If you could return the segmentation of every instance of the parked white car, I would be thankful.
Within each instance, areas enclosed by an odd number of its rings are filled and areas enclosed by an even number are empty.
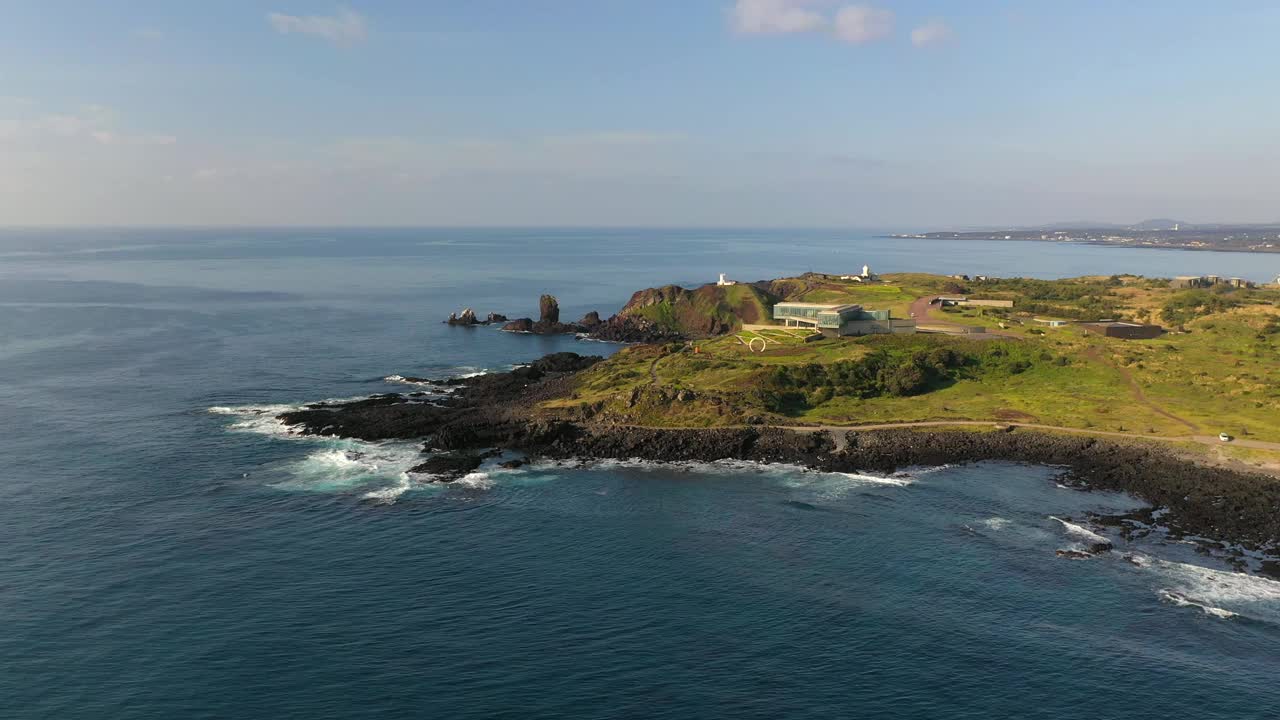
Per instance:
[[[1234,438],[1230,435],[1224,432],[1219,435],[1220,441],[1225,442],[1231,442]]]

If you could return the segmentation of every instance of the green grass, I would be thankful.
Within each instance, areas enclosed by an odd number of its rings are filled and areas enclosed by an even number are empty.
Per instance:
[[[1225,431],[1243,438],[1280,442],[1280,309],[1280,292],[1262,289],[1241,294],[1239,307],[1187,322],[1188,334],[1170,334],[1158,340],[1124,341],[1085,334],[1079,327],[1039,328],[1044,334],[1027,333],[1033,326],[1012,325],[1020,340],[994,342],[1013,343],[1031,360],[1029,369],[1013,375],[978,368],[964,377],[917,396],[856,398],[837,394],[824,402],[822,394],[807,394],[804,404],[780,415],[769,412],[758,393],[774,368],[856,361],[881,348],[970,348],[975,353],[992,341],[927,335],[826,339],[806,343],[781,329],[742,331],[697,342],[677,353],[674,346],[628,348],[580,376],[576,396],[549,404],[554,409],[592,403],[616,421],[669,426],[699,426],[737,423],[752,415],[772,417],[779,422],[847,424],[951,420],[1012,421],[1170,437],[1193,434],[1187,426],[1156,411],[1155,407],[1195,424],[1205,436]],[[807,301],[858,302],[871,307],[902,304],[940,289],[949,279],[932,276],[892,276],[889,285],[868,285],[803,282]],[[1174,293],[1153,282],[1126,278],[1107,299],[1133,315],[1150,314]],[[947,321],[996,327],[995,319],[973,308],[945,316]],[[738,337],[768,337],[765,352],[752,352]],[[725,296],[726,302],[749,302],[741,287]],[[1056,288],[1034,283],[1035,292],[1052,295]],[[1148,402],[1139,401],[1129,378],[1139,385]],[[1064,297],[1081,291],[1077,288],[1062,291]],[[686,400],[672,399],[682,389]]]

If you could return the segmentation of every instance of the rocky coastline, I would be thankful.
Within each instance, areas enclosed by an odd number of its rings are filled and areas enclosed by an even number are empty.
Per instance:
[[[660,326],[649,320],[624,311],[603,320],[598,311],[591,311],[575,322],[561,322],[558,298],[551,295],[542,295],[539,301],[539,316],[537,320],[528,317],[512,319],[498,313],[490,313],[481,320],[471,308],[466,308],[460,313],[452,313],[444,322],[449,325],[467,327],[501,324],[501,330],[508,332],[543,335],[556,335],[575,334],[602,341],[624,343],[655,343],[686,339],[683,334]]]
[[[1002,461],[1054,466],[1063,470],[1056,481],[1081,490],[1125,491],[1151,504],[1152,509],[1125,517],[1099,519],[1122,528],[1159,528],[1172,536],[1205,538],[1280,558],[1280,483],[1268,476],[1201,464],[1156,444],[1022,430],[1002,432],[940,429],[814,430],[759,426],[694,429],[647,428],[594,421],[589,415],[535,410],[541,402],[572,395],[574,375],[602,359],[559,352],[513,370],[474,377],[420,381],[448,391],[442,398],[422,399],[422,393],[382,395],[351,403],[317,404],[278,417],[304,434],[371,440],[421,440],[431,457],[413,470],[447,482],[475,469],[485,457],[508,450],[543,458],[639,459],[665,462],[735,460],[795,464],[822,471],[892,473],[908,467]]]

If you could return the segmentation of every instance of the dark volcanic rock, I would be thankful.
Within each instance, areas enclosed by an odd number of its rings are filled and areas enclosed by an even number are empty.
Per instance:
[[[506,316],[498,313],[489,313],[484,320],[480,320],[471,308],[466,308],[459,314],[457,313],[451,314],[445,322],[450,325],[461,326],[465,326],[488,325],[496,323],[503,323],[507,322]]]
[[[685,339],[680,334],[663,328],[643,317],[631,315],[616,315],[590,329],[589,335],[595,339],[613,342],[640,343],[658,343]]]
[[[554,325],[559,323],[560,313],[558,301],[556,297],[548,294],[545,294],[540,297],[539,306],[540,312],[539,323],[547,325]]]
[[[601,324],[602,321],[598,312],[596,311],[590,311],[582,319],[578,321],[577,325],[588,331]]]
[[[466,326],[475,325],[479,323],[478,319],[474,311],[468,307],[463,310],[461,314],[451,313],[446,323],[450,325],[459,325]]]
[[[433,403],[418,401],[402,395],[391,394],[345,403],[323,403],[278,416],[281,421],[308,435],[339,436],[372,440],[433,438],[433,446],[445,449],[467,449],[505,445],[527,432],[524,424],[508,417],[527,409],[531,386],[539,386],[541,392],[555,392],[557,379],[592,366],[604,358],[565,352],[552,354],[509,372],[443,380],[414,379],[414,381],[456,387],[450,396]]]
[[[1095,556],[1088,552],[1073,550],[1064,550],[1060,549],[1055,552],[1057,557],[1069,559],[1090,559]]]
[[[571,352],[560,352],[547,355],[535,361],[531,366],[543,372],[556,373],[577,372],[588,368],[603,360],[602,356],[584,356]]]
[[[528,333],[533,331],[534,322],[529,318],[522,318],[511,321],[504,325],[501,329],[508,332],[524,332]]]
[[[552,417],[538,407],[541,401],[568,397],[576,391],[573,374],[600,362],[600,358],[560,352],[507,372],[446,381],[457,388],[435,405],[399,395],[385,395],[350,403],[320,404],[278,416],[305,434],[345,436],[369,440],[425,439],[432,448],[458,452],[500,447],[544,457],[640,458],[661,461],[710,461],[726,459],[792,463],[823,470],[891,473],[903,468],[999,460],[1061,467],[1060,482],[1078,488],[1128,492],[1168,512],[1138,514],[1131,517],[1132,532],[1143,532],[1157,521],[1173,537],[1192,535],[1240,544],[1246,549],[1266,548],[1280,536],[1280,483],[1271,477],[1193,463],[1158,445],[1136,442],[1119,442],[1080,435],[1044,434],[1020,429],[1015,432],[926,431],[915,429],[846,431],[841,444],[828,432],[805,432],[765,426],[769,418],[759,417],[760,425],[696,430],[643,428],[590,423],[590,407]],[[1125,531],[1123,518],[1103,521]],[[1099,544],[1088,552],[1102,552],[1110,548]]]
[[[437,455],[411,469],[409,473],[433,475],[436,482],[452,482],[464,476],[478,468],[482,462],[482,457],[478,455],[449,453]]]

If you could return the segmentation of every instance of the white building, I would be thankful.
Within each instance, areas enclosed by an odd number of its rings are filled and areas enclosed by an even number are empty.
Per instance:
[[[719,286],[732,286],[737,284],[736,281],[726,279],[726,273],[720,273],[719,278],[717,284]]]

